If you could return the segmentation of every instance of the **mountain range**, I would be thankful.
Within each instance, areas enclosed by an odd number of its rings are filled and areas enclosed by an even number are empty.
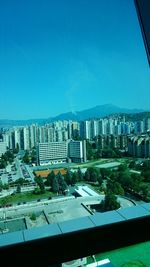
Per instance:
[[[59,115],[54,117],[50,117],[46,119],[39,119],[19,120],[4,120],[6,119],[0,120],[0,127],[8,127],[19,126],[30,125],[36,123],[40,124],[41,125],[59,120],[72,120],[79,121],[84,120],[101,118],[115,114],[134,114],[143,113],[146,111],[139,109],[131,109],[123,108],[110,104],[107,104],[103,105],[99,105],[92,108],[87,109],[82,111],[71,112],[63,113]]]

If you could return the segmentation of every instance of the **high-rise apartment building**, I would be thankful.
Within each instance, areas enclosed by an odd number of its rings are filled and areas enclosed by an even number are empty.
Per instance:
[[[0,156],[6,152],[7,150],[7,143],[5,142],[0,142]]]
[[[29,132],[29,127],[23,127],[23,149],[25,150],[29,150],[30,148]]]
[[[67,161],[68,153],[68,146],[67,142],[51,142],[49,143],[39,143],[37,147],[38,160],[40,165],[53,164],[63,163]]]
[[[128,138],[128,153],[133,156],[136,157],[150,157],[150,137],[146,135],[141,135],[139,136],[132,136]]]
[[[93,138],[97,136],[98,136],[98,121],[94,120],[92,120],[91,123],[91,138]]]
[[[12,133],[12,146],[13,150],[15,147],[16,149],[18,145],[20,149],[22,147],[21,140],[21,128],[16,128],[18,129],[14,129],[14,131]]]
[[[89,121],[85,120],[87,121],[82,121],[80,124],[80,135],[82,139],[91,139],[91,121]]]
[[[71,140],[68,144],[68,156],[72,161],[73,162],[85,162],[86,160],[86,142],[85,140],[81,141],[75,141]]]

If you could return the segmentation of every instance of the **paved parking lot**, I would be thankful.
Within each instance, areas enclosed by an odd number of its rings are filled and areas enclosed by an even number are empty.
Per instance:
[[[17,179],[22,178],[30,180],[32,183],[34,180],[34,176],[30,167],[21,162],[18,158],[15,158],[14,163],[10,165],[10,164],[5,168],[7,169],[1,169],[0,172],[0,179],[3,184],[11,184],[11,183],[16,181]]]

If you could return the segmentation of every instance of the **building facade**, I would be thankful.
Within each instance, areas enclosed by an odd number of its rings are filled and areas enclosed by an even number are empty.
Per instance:
[[[44,165],[53,164],[63,163],[67,162],[68,152],[68,146],[67,142],[51,142],[47,143],[39,143],[37,147],[38,162],[40,165]]]
[[[7,150],[7,143],[5,142],[0,142],[0,155],[1,157],[3,153],[4,154]]]
[[[150,136],[146,135],[141,135],[137,136],[132,136],[128,138],[128,152],[131,156],[135,157],[144,158],[150,157]]]
[[[71,140],[68,144],[68,156],[71,160],[73,162],[85,162],[86,160],[86,142],[85,140],[81,141],[75,141]]]

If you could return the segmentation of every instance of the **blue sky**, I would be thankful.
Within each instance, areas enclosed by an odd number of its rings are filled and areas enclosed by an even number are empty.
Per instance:
[[[150,71],[134,5],[133,0],[23,0],[6,0],[0,2],[0,115],[0,119],[16,119],[45,118],[57,115],[64,112],[81,110],[98,105],[109,103],[122,107],[131,108],[149,109],[150,89]]]

